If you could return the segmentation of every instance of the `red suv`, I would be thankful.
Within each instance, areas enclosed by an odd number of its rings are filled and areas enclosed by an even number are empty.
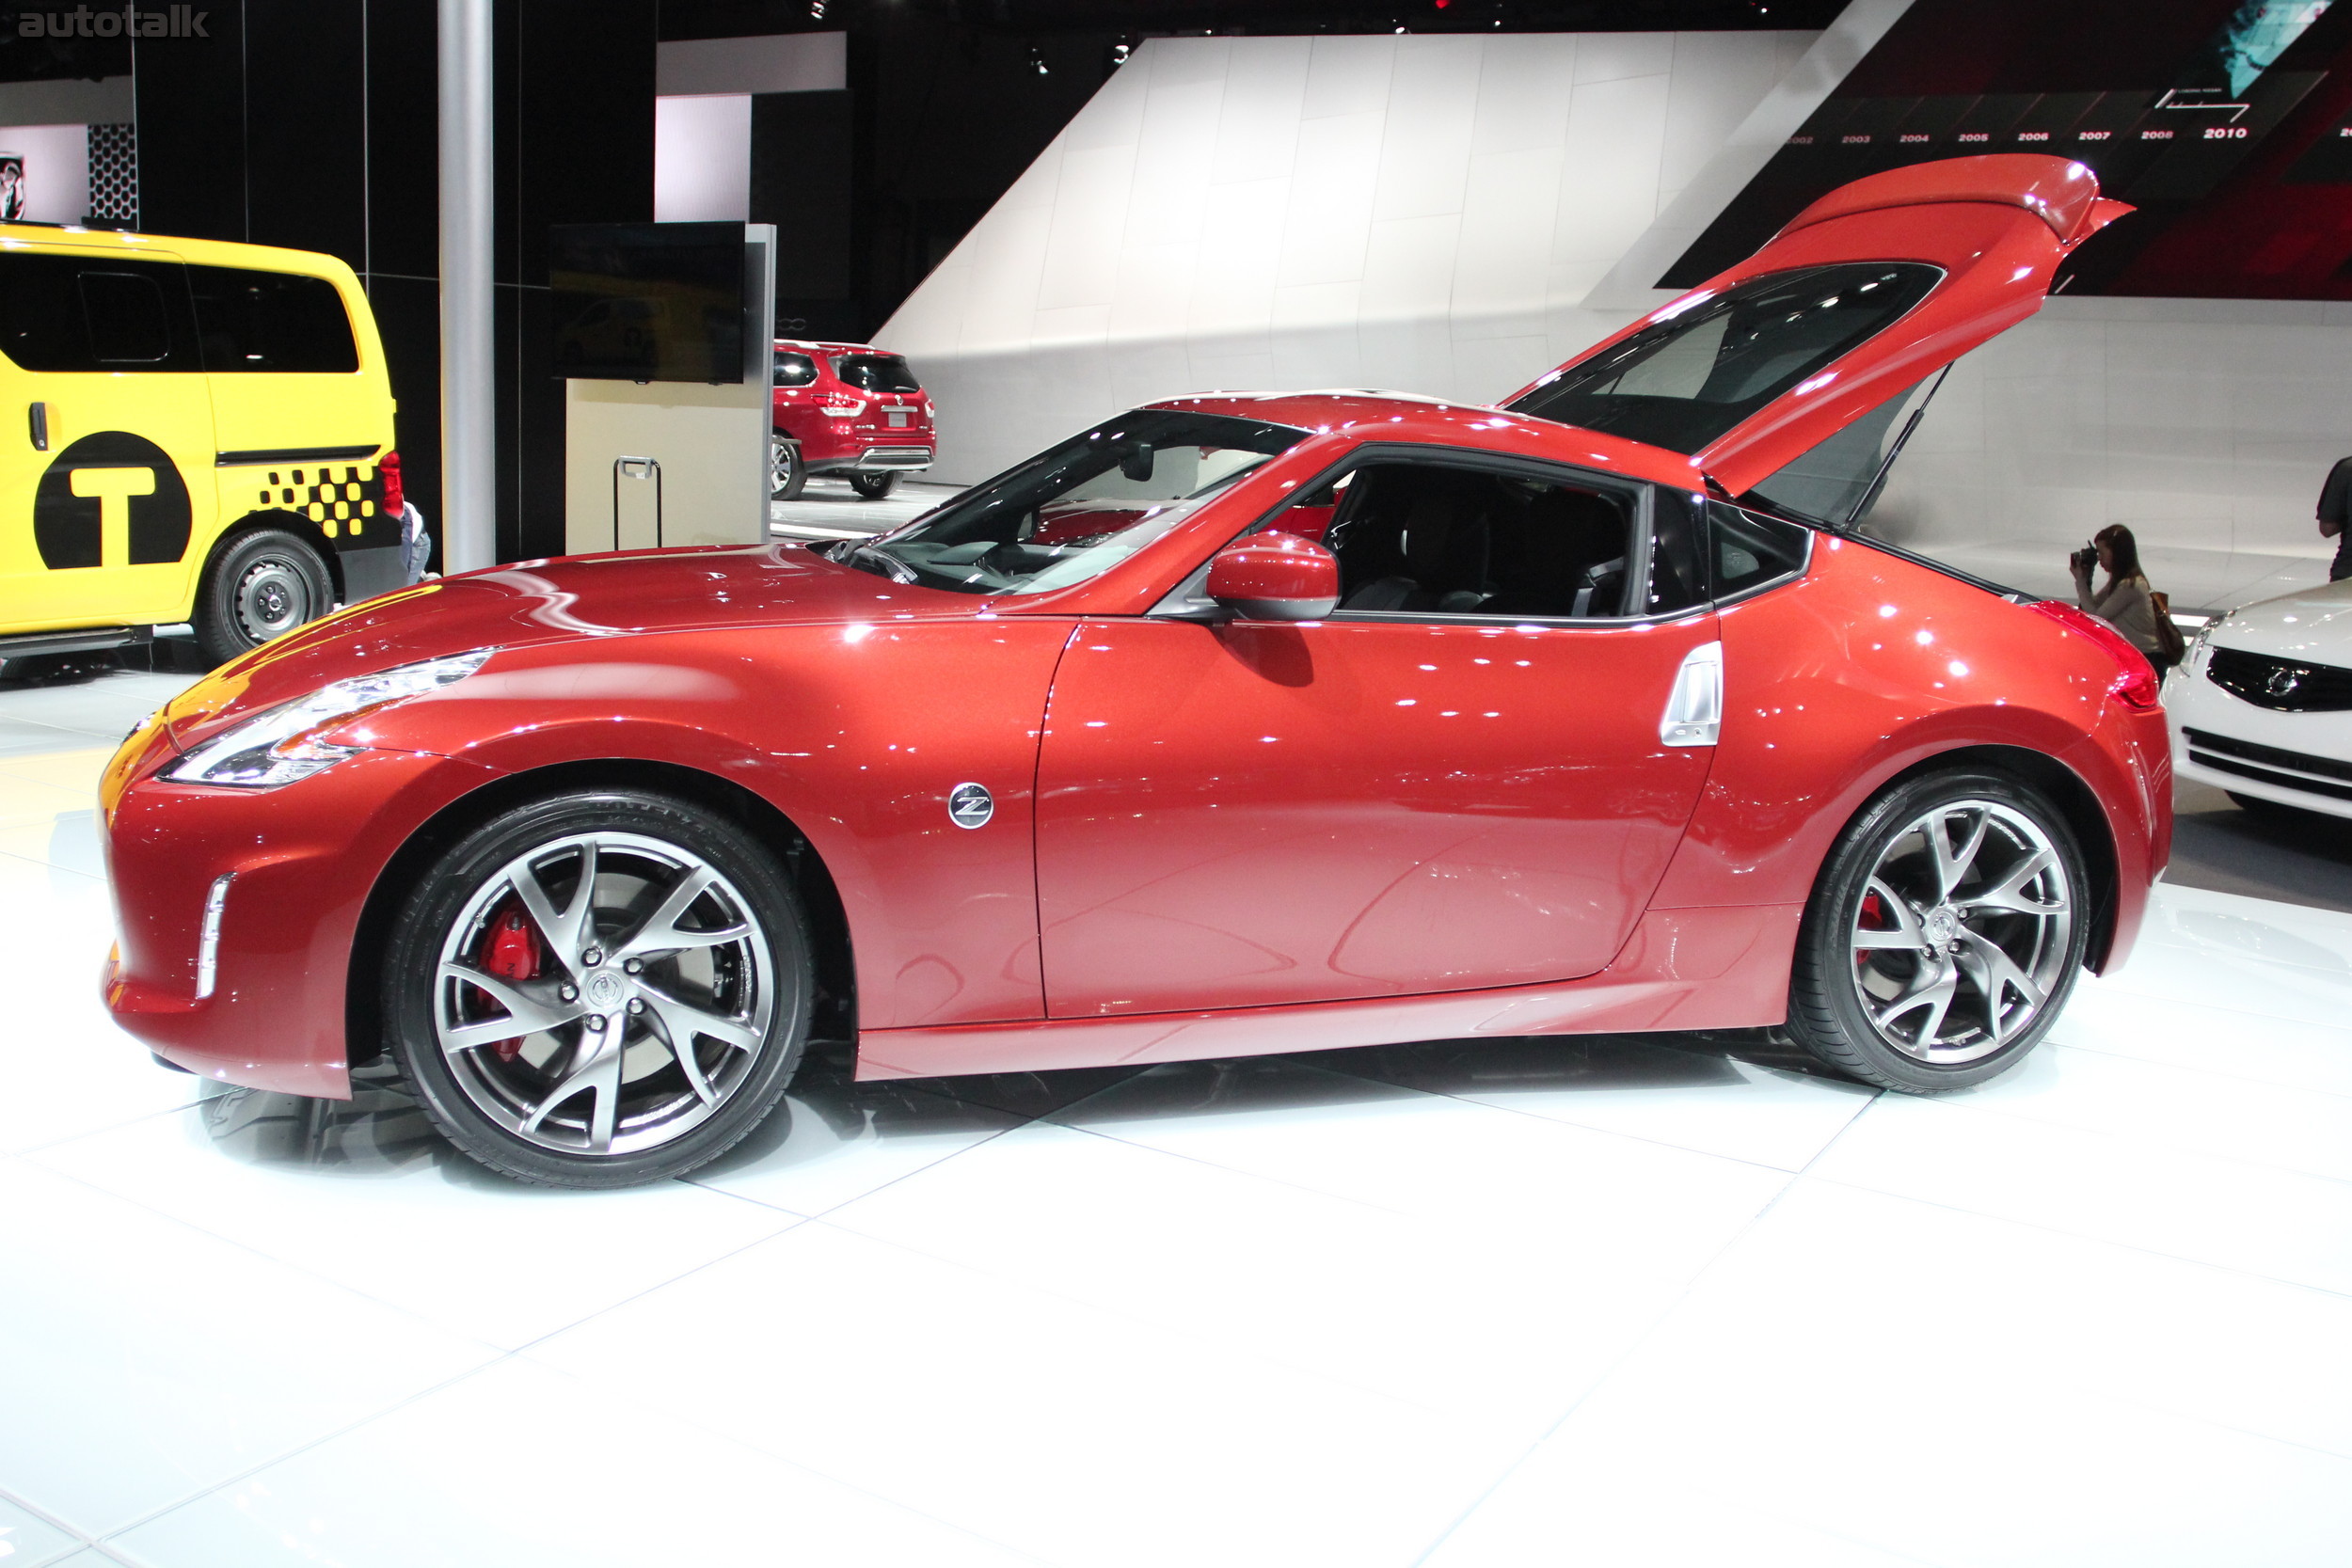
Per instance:
[[[932,406],[901,356],[867,345],[782,341],[775,341],[771,450],[772,499],[797,498],[810,474],[844,473],[861,499],[879,499],[889,495],[900,473],[929,467],[935,446]]]

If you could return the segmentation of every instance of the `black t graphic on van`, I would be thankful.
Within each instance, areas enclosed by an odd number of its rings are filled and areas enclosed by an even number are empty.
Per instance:
[[[163,448],[133,433],[102,431],[74,441],[56,456],[39,481],[34,499],[34,532],[43,563],[52,570],[177,562],[186,554],[191,531],[191,497],[177,467]],[[126,539],[127,559],[106,560],[108,537],[118,528]]]

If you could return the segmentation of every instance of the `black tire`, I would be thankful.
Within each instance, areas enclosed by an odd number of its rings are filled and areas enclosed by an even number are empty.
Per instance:
[[[382,1010],[390,1055],[433,1122],[463,1153],[524,1182],[584,1188],[618,1187],[679,1176],[716,1157],[749,1134],[779,1103],[806,1047],[815,981],[806,915],[776,861],[739,827],[690,802],[649,793],[617,790],[564,793],[510,810],[467,835],[424,871],[394,923],[382,976]],[[541,970],[498,980],[504,996],[448,975],[450,962],[481,975],[492,943],[519,917]],[[516,1033],[527,1008],[537,1008],[547,1026]],[[583,879],[588,841],[596,844],[596,876]],[[717,879],[687,894],[686,879],[707,872]],[[705,939],[665,948],[662,934]],[[577,901],[583,879],[595,890],[584,910]],[[663,920],[674,894],[688,899]],[[696,1033],[696,1022],[734,1034]]]
[[[807,477],[804,460],[798,444],[781,433],[771,432],[771,500],[784,501],[797,499],[803,491]]]
[[[851,473],[849,477],[851,487],[860,498],[866,500],[879,500],[886,499],[893,491],[900,476],[895,471]]]
[[[194,617],[198,641],[206,657],[216,664],[230,660],[328,612],[334,606],[333,582],[326,564],[313,545],[282,529],[262,528],[233,536],[210,562],[199,590]]]
[[[1827,859],[1803,918],[1791,978],[1788,1028],[1796,1042],[1836,1071],[1884,1088],[1928,1094],[1966,1087],[2004,1072],[2034,1049],[2062,1009],[2083,964],[2094,902],[2077,841],[2065,817],[2036,791],[2011,777],[1971,769],[1938,772],[1906,781],[1875,800],[1849,825]],[[1945,838],[1942,857],[1928,846],[1930,831]],[[1959,863],[1957,874],[1938,870],[1938,860]]]

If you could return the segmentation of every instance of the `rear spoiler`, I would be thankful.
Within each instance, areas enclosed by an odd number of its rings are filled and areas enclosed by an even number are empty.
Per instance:
[[[1866,177],[1831,191],[1804,210],[1776,234],[1776,239],[1835,218],[1890,208],[1956,202],[1990,203],[2022,208],[2043,219],[2062,244],[2071,247],[2133,209],[2129,204],[2099,197],[2096,176],[2084,165],[2042,154],[1989,154],[1913,165]]]

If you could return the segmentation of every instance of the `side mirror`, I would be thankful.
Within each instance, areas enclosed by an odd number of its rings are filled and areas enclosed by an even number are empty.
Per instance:
[[[1289,532],[1271,531],[1246,537],[1223,548],[1212,559],[1205,586],[1208,596],[1242,619],[1273,622],[1299,622],[1324,619],[1337,608],[1340,591],[1339,562],[1331,551],[1317,543]]]
[[[1139,443],[1120,458],[1120,467],[1122,474],[1129,481],[1139,483],[1148,482],[1152,478],[1155,465],[1153,447],[1149,443]]]

